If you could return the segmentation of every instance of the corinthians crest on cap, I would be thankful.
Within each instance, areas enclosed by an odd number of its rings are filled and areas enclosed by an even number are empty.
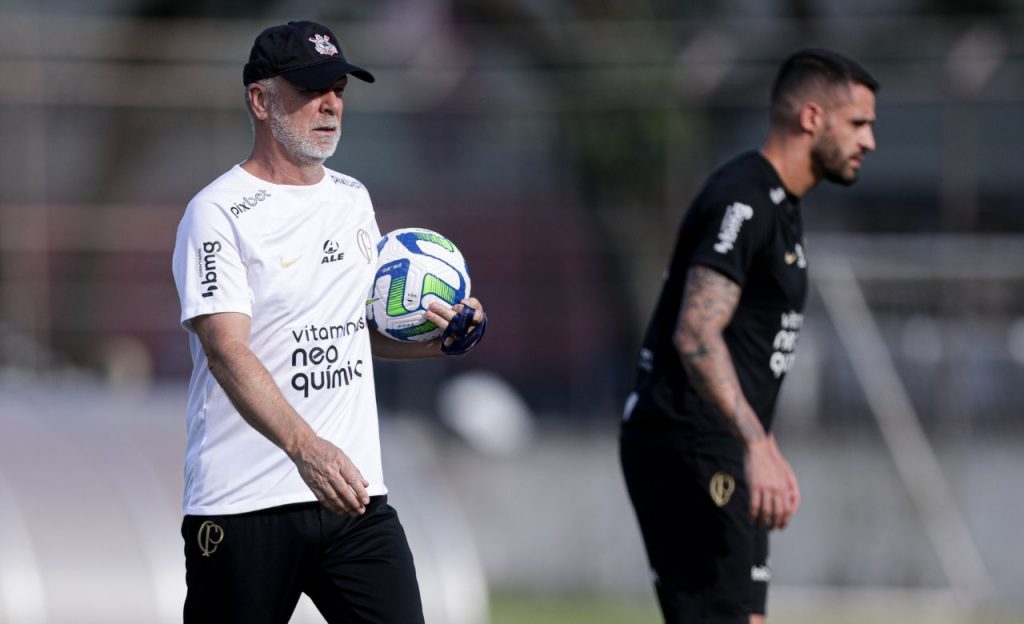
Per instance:
[[[313,90],[324,90],[332,87],[342,76],[350,75],[367,82],[374,82],[374,76],[364,69],[347,61],[337,36],[324,26],[311,21],[294,21],[267,28],[258,35],[250,52],[249,62],[243,68],[243,84],[248,85],[264,79],[279,76],[303,88]]]
[[[327,55],[332,56],[338,54],[338,49],[330,40],[329,36],[325,35],[315,34],[314,37],[308,38],[309,41],[314,43],[316,51],[322,55]]]

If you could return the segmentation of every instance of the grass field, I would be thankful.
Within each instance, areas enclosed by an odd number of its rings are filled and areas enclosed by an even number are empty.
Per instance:
[[[519,595],[492,595],[491,608],[491,624],[661,624],[661,618],[653,597],[646,601],[636,598],[621,599],[612,597],[575,596],[543,597]],[[1024,624],[1024,614],[998,613],[957,614],[933,603],[916,607],[908,604],[895,604],[890,600],[884,599],[870,603],[840,603],[830,606],[819,604],[802,604],[789,601],[775,609],[769,606],[769,623],[774,624],[863,624],[867,622],[876,624]]]
[[[644,602],[636,600],[618,600],[596,597],[546,597],[524,596],[496,596],[492,598],[491,615],[491,624],[661,624],[661,619],[652,595],[650,601]]]

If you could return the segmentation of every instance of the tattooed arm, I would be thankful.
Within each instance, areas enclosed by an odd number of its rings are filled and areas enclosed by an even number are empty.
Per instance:
[[[751,494],[751,516],[771,528],[783,528],[799,505],[799,492],[793,472],[779,450],[773,436],[766,433],[753,409],[743,394],[734,366],[723,337],[723,332],[733,316],[741,294],[740,286],[717,271],[703,266],[694,266],[688,271],[682,304],[673,340],[689,379],[702,398],[714,407],[744,445],[747,478]]]
[[[748,444],[767,437],[756,414],[743,395],[735,369],[722,334],[732,317],[741,295],[740,286],[714,269],[695,265],[687,274],[682,306],[674,337],[674,342],[688,376],[698,393],[720,413],[736,436]]]

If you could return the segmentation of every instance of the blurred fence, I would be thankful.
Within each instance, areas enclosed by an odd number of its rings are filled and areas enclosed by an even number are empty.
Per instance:
[[[881,79],[877,153],[869,157],[860,183],[852,189],[818,188],[804,201],[811,253],[821,232],[1005,234],[1024,231],[1017,151],[1024,138],[1024,70],[1021,13],[971,18],[913,14],[910,6],[877,7],[873,17],[828,9],[786,18],[752,10],[752,16],[655,19],[657,11],[596,18],[593,12],[551,13],[509,1],[504,12],[460,5],[394,2],[363,10],[357,22],[323,7],[318,18],[335,27],[349,56],[377,72],[378,84],[354,86],[347,95],[345,138],[330,165],[359,177],[371,190],[383,230],[412,224],[440,230],[457,240],[471,262],[475,287],[497,323],[488,345],[486,366],[512,380],[540,414],[585,420],[614,410],[630,381],[632,360],[683,210],[709,169],[739,150],[757,146],[765,124],[764,104],[777,61],[799,45],[832,45],[858,58]],[[241,104],[240,70],[255,32],[283,18],[151,18],[88,12],[55,5],[0,13],[0,137],[0,364],[40,372],[60,361],[113,377],[181,379],[189,367],[168,263],[175,228],[186,201],[203,185],[248,154],[249,130]],[[895,324],[902,336],[940,332],[944,347],[906,337],[919,362],[907,383],[917,399],[924,374],[941,373],[958,400],[937,399],[925,417],[955,426],[1008,426],[1013,393],[994,399],[987,384],[1013,388],[1020,361],[942,323],[970,322],[980,341],[1018,335],[1019,301],[981,271],[951,286],[926,278],[868,286],[883,325]],[[414,378],[386,364],[383,379],[429,388],[462,364],[434,363]],[[959,298],[961,314],[928,321],[930,308],[908,309],[915,292],[948,312]],[[993,321],[983,339],[976,310],[983,305]]]

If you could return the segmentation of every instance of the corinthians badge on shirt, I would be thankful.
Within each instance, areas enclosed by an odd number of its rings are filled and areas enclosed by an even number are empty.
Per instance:
[[[356,235],[357,241],[357,245],[361,254],[365,258],[367,263],[371,263],[373,256],[373,243],[367,231],[363,229],[359,229]]]

